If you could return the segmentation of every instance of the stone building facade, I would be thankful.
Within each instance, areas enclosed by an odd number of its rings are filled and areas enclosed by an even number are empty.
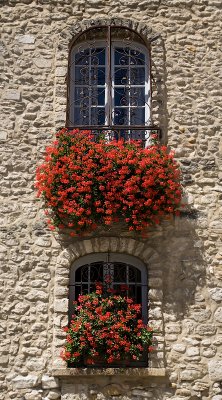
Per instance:
[[[220,31],[222,5],[220,0],[0,0],[1,20],[0,62],[1,68],[0,98],[1,186],[0,221],[1,297],[1,313],[0,400],[44,400],[57,399],[66,400],[89,399],[218,400],[222,400],[222,298],[221,233],[222,172],[221,105],[220,74],[221,70]],[[121,229],[98,230],[88,237],[74,239],[48,231],[41,201],[37,199],[34,184],[36,167],[43,159],[45,146],[49,144],[58,128],[65,125],[67,101],[66,84],[69,44],[74,37],[88,27],[102,24],[116,24],[129,27],[140,33],[151,42],[153,93],[152,108],[154,124],[162,129],[162,141],[173,150],[182,170],[185,206],[180,216],[171,221],[163,221],[160,226],[150,229],[146,239]],[[158,348],[150,357],[149,368],[113,369],[68,369],[58,355],[65,339],[61,327],[67,323],[69,271],[73,262],[84,255],[109,252],[137,257],[147,266],[149,281],[149,320],[157,331]]]

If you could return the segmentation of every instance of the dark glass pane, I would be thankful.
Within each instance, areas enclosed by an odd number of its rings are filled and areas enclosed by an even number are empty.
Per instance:
[[[82,267],[81,270],[81,282],[85,282],[85,283],[89,281],[89,267],[90,266],[86,265]]]
[[[127,130],[115,130],[114,133],[113,137],[114,136],[112,139],[118,140],[124,138],[126,141],[128,137],[128,132],[125,131]]]
[[[126,264],[116,263],[114,265],[114,282],[120,282],[125,283],[126,281]]]
[[[85,49],[87,50],[81,50],[75,54],[75,64],[78,65],[89,65],[89,49]]]
[[[80,107],[82,108],[78,107],[74,107],[74,124],[81,125],[89,125],[89,110],[88,106],[84,104],[84,105]]]
[[[135,107],[130,109],[130,124],[133,125],[144,125],[145,123],[145,108],[143,107],[144,108]]]
[[[137,304],[141,304],[142,303],[141,292],[141,287],[136,285],[130,285],[129,290],[129,297],[132,297]]]
[[[138,304],[142,304],[142,287],[138,285],[138,286],[135,287],[135,300]]]
[[[132,266],[129,266],[128,272],[129,276],[129,282],[140,283],[141,281],[141,271],[138,269]]]
[[[93,282],[102,282],[103,280],[103,263],[92,263],[90,266],[90,281]]]
[[[139,68],[131,68],[130,71],[130,84],[133,85],[144,85],[145,83],[145,68],[141,67]]]
[[[131,130],[131,138],[134,139],[140,140],[144,141],[145,139],[145,131],[143,130]]]
[[[92,67],[90,70],[90,76],[91,84],[96,85],[105,85],[105,68],[103,67]]]
[[[126,68],[115,68],[115,75],[114,79],[115,85],[124,85],[129,84],[129,70]]]
[[[96,108],[92,107],[91,110],[91,124],[94,125],[104,125],[105,123],[105,108]]]
[[[129,63],[129,49],[127,48],[115,48],[114,53],[114,59],[115,65],[128,65]]]
[[[88,108],[89,106],[89,98],[90,96],[89,87],[76,87],[75,90],[75,95],[74,102],[76,106],[80,106],[82,108]]]
[[[92,87],[91,92],[91,103],[93,106],[97,105],[102,106],[100,105],[105,105],[105,89],[103,88]]]
[[[131,50],[130,55],[130,65],[145,65],[145,55],[139,51],[137,50]]]
[[[88,294],[89,293],[88,286],[89,285],[82,285],[82,286],[81,294],[85,295],[83,294]]]
[[[83,66],[81,67],[75,67],[75,84],[84,85],[89,84],[89,67],[87,66]]]
[[[82,267],[81,267],[77,269],[75,273],[75,282],[81,282],[82,278]]]
[[[114,105],[117,106],[128,106],[129,104],[129,89],[123,88],[115,88],[114,91]]]
[[[114,111],[114,124],[119,125],[128,125],[128,108],[115,108]]]
[[[96,65],[105,65],[105,48],[96,48],[91,50],[91,64]]]
[[[76,284],[75,291],[75,299],[73,300],[77,301],[79,296],[81,293],[81,286],[77,285]]]
[[[130,105],[133,106],[139,107],[140,106],[144,106],[145,104],[145,88],[131,88],[130,91]]]

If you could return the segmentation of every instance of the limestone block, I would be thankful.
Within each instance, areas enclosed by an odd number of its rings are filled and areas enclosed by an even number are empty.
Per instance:
[[[4,93],[4,94],[3,98],[7,100],[11,100],[20,101],[21,99],[21,92],[17,90],[9,89]]]
[[[54,400],[60,399],[60,391],[58,390],[50,390],[47,397],[49,398],[47,399]]]
[[[214,357],[217,351],[217,348],[215,347],[210,347],[206,349],[205,348],[202,352],[202,355],[205,357],[210,358]]]
[[[0,141],[4,141],[7,140],[8,134],[7,136],[7,132],[2,131],[1,133],[0,131]]]
[[[88,253],[92,253],[93,251],[92,244],[90,240],[85,240],[83,243],[85,248],[85,252]]]
[[[215,312],[214,316],[216,321],[220,323],[222,323],[222,307],[219,307]]]
[[[42,247],[50,247],[51,243],[51,241],[52,240],[48,239],[42,237],[39,237],[37,240],[36,238],[35,245]]]
[[[202,322],[209,321],[211,314],[212,313],[208,310],[197,310],[196,312],[196,309],[194,313],[193,311],[192,317],[195,321],[200,322]]]
[[[188,347],[186,352],[187,356],[191,357],[196,356],[198,356],[200,353],[200,351],[198,347]]]
[[[30,388],[38,386],[40,382],[40,378],[36,375],[29,375],[25,376],[19,375],[12,379],[13,388],[20,389]]]
[[[35,37],[30,35],[19,35],[14,38],[20,43],[27,44],[31,44],[35,43]]]
[[[59,387],[59,383],[58,379],[47,375],[43,375],[42,378],[42,388],[45,389],[52,389],[57,388]]]
[[[152,288],[161,288],[163,283],[161,278],[150,278],[149,281],[149,286]]]
[[[179,344],[174,344],[172,347],[173,350],[180,353],[184,353],[186,349],[186,346],[182,344],[178,343]]]
[[[34,371],[38,372],[39,371],[44,370],[46,364],[46,360],[44,360],[36,358],[34,358],[34,357],[30,359],[27,363],[27,367],[29,370],[30,371]]]
[[[136,388],[132,390],[132,395],[135,396],[142,396],[140,397],[144,398],[142,397],[149,398],[153,399],[154,397],[154,395],[152,391],[149,392],[144,390],[145,389],[140,388],[142,389],[138,389]]]
[[[203,336],[208,335],[206,336],[210,335],[208,336],[214,335],[214,334],[216,330],[216,326],[213,324],[200,324],[202,325],[198,325],[197,329],[196,327],[196,331],[199,335]]]
[[[169,334],[177,334],[181,332],[181,328],[180,325],[176,324],[169,324],[171,325],[167,325],[166,328],[166,333]]]
[[[212,299],[216,302],[221,302],[222,300],[222,288],[212,288],[214,289],[209,289],[209,292]]]
[[[67,70],[67,68],[63,67],[57,67],[56,70],[56,76],[61,77],[62,77],[66,76]]]
[[[208,365],[209,372],[209,376],[211,380],[216,382],[218,381],[222,381],[222,360],[211,360]]]
[[[153,301],[161,301],[163,297],[163,291],[158,289],[150,289],[149,292],[149,299]]]
[[[42,390],[33,390],[29,393],[25,394],[24,398],[26,399],[24,400],[41,400],[42,398]]]
[[[202,377],[203,373],[200,370],[196,369],[191,369],[187,368],[186,370],[182,371],[180,376],[182,381],[192,381]]]
[[[63,298],[65,299],[57,300],[55,301],[54,306],[54,310],[57,312],[61,312],[66,313],[68,309],[68,300],[67,298]]]
[[[34,63],[37,67],[42,69],[47,68],[51,68],[52,63],[51,59],[41,58],[35,58],[34,61]]]
[[[28,294],[25,295],[25,299],[27,299],[27,300],[35,302],[36,300],[40,300],[44,302],[46,302],[48,299],[48,294],[45,292],[41,290],[39,290],[31,289]]]

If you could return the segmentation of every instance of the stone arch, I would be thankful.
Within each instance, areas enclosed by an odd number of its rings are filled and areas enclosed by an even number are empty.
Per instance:
[[[60,327],[67,325],[68,319],[68,289],[70,270],[72,263],[78,259],[86,255],[100,253],[104,253],[108,252],[128,255],[132,255],[140,260],[148,267],[152,266],[153,269],[161,264],[161,257],[155,249],[147,245],[147,243],[131,238],[107,237],[96,237],[98,238],[83,239],[70,244],[66,249],[62,251],[58,258],[56,267],[55,276],[54,303],[54,324],[53,357],[53,368],[65,368],[65,363],[59,356],[63,342],[64,342],[65,334]],[[149,288],[156,290],[156,283],[155,278],[150,277],[149,280]],[[162,282],[159,277],[159,291],[162,290]],[[162,316],[160,319],[160,323],[162,323]],[[160,357],[157,361],[160,362]]]
[[[105,252],[122,253],[133,255],[137,257],[147,265],[150,261],[154,262],[158,260],[159,258],[157,251],[150,247],[147,247],[147,244],[138,240],[130,238],[106,237],[100,237],[78,241],[70,245],[59,255],[58,259],[57,268],[61,268],[68,267],[77,259],[85,255],[92,253],[101,253]]]
[[[133,30],[144,37],[147,41],[151,41],[155,39],[159,34],[153,31],[153,29],[142,23],[135,21],[127,19],[119,18],[109,18],[105,19],[96,19],[84,20],[75,24],[76,25],[67,26],[62,30],[59,36],[59,50],[68,46],[74,36],[82,32],[87,29],[95,27],[106,26],[110,25],[115,26],[121,26],[127,28],[129,28]]]

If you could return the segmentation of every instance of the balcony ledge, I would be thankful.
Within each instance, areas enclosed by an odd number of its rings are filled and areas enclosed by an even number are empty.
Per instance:
[[[139,377],[166,377],[166,368],[93,368],[69,368],[52,369],[52,375],[56,377],[63,378],[74,377],[103,376],[127,376],[134,377],[132,376]]]

